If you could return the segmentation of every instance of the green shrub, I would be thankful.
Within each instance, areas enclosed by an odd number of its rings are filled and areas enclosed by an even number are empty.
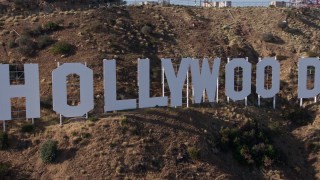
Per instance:
[[[298,125],[305,125],[312,121],[312,117],[311,113],[313,113],[308,110],[309,109],[297,107],[295,108],[293,108],[285,113],[285,118],[289,120],[295,124]]]
[[[0,163],[0,179],[5,179],[3,178],[9,174],[10,166],[12,166],[8,163]]]
[[[73,140],[73,144],[79,144],[82,140],[82,138],[81,137],[77,137]]]
[[[89,119],[89,121],[94,122],[98,121],[99,119],[99,118],[95,116],[91,116]]]
[[[272,144],[272,139],[268,136],[269,132],[265,129],[261,129],[256,122],[250,122],[240,129],[232,128],[222,128],[219,133],[220,134],[220,138],[218,142],[218,145],[225,150],[232,150],[234,157],[239,163],[247,165],[266,166],[271,166],[273,163],[281,161],[279,152],[276,150]]]
[[[48,140],[42,144],[40,148],[40,157],[44,163],[52,163],[55,159],[57,155],[57,141],[49,140]]]
[[[283,29],[283,30],[288,28],[288,23],[285,21],[279,21],[277,25],[279,28]]]
[[[90,138],[93,136],[89,133],[81,133],[81,138],[86,138],[84,139]]]
[[[78,134],[78,132],[74,131],[72,131],[71,134],[73,136],[77,136]]]
[[[313,51],[309,51],[305,54],[309,57],[318,57],[319,55],[317,52]]]
[[[287,15],[287,17],[295,18],[297,16],[297,12],[291,9],[287,9],[286,11]]]
[[[90,23],[90,26],[88,30],[96,33],[103,33],[108,32],[108,29],[106,25],[103,24],[105,23],[98,21],[94,21]]]
[[[8,47],[11,49],[12,48],[14,48],[18,46],[19,45],[12,40],[11,39],[8,43]]]
[[[59,30],[61,27],[57,24],[53,22],[49,21],[51,22],[46,23],[43,27],[43,30],[47,32],[51,32]]]
[[[278,43],[279,42],[279,38],[274,35],[271,33],[266,33],[262,34],[262,40],[266,42],[273,43]]]
[[[277,60],[282,61],[282,60],[286,60],[288,57],[284,55],[278,55],[276,56]]]
[[[199,159],[200,155],[200,153],[198,149],[194,147],[190,147],[189,149],[188,147],[188,153],[191,159],[195,160]]]
[[[129,120],[125,117],[121,120],[120,124],[123,126],[128,125],[129,124]]]
[[[25,28],[21,34],[23,36],[27,36],[36,37],[42,34],[43,32],[41,31],[43,31],[41,26],[38,26],[38,27],[34,29],[26,28]]]
[[[24,5],[24,0],[15,0],[13,1],[16,6],[19,7]]]
[[[43,49],[49,46],[54,43],[54,41],[51,37],[47,35],[42,35],[44,36],[41,36],[38,38],[37,45],[39,49]]]
[[[74,46],[66,42],[61,41],[63,42],[58,42],[53,45],[50,51],[54,54],[69,54],[73,52],[74,48]]]
[[[2,150],[8,147],[9,142],[8,138],[8,134],[5,132],[0,132],[0,150]]]
[[[152,32],[152,27],[151,27],[147,25],[143,26],[141,29],[141,33],[145,35],[150,35]]]
[[[26,133],[30,133],[34,131],[34,129],[35,129],[33,124],[24,124],[21,128],[21,132]]]
[[[16,40],[19,47],[18,46],[18,51],[23,55],[27,56],[31,56],[35,54],[36,48],[35,43],[29,36],[23,35],[18,39]]]

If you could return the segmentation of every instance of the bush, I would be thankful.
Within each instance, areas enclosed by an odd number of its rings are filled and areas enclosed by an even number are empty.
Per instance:
[[[8,134],[5,132],[0,132],[0,150],[2,150],[8,147],[8,142],[9,144],[8,138]]]
[[[313,51],[309,51],[305,54],[309,57],[318,57],[319,55],[317,52]]]
[[[295,124],[300,125],[305,125],[312,121],[312,116],[310,111],[305,108],[295,107],[297,108],[293,108],[289,111],[286,111],[285,118],[289,120]]]
[[[269,33],[265,33],[263,34],[262,35],[262,39],[263,41],[272,43],[275,42],[275,38],[273,34]]]
[[[8,163],[0,163],[0,179],[5,179],[3,178],[9,174],[10,164]]]
[[[194,147],[190,147],[192,148],[188,148],[188,153],[191,159],[195,160],[199,159],[200,155],[199,150]]]
[[[23,55],[27,56],[31,56],[35,54],[36,48],[35,43],[29,36],[23,35],[18,39],[16,40],[19,47],[18,46],[18,51]]]
[[[89,118],[89,121],[94,122],[98,121],[100,119],[98,118],[99,117],[93,116]]]
[[[93,136],[89,133],[81,133],[81,138],[86,138],[84,139],[90,138]]]
[[[41,26],[38,26],[38,27],[34,29],[26,28],[25,28],[21,34],[21,35],[26,36],[36,37],[42,34],[42,30],[43,31]]]
[[[48,140],[42,144],[40,148],[40,157],[44,163],[51,163],[55,160],[57,153],[57,141],[49,140]]]
[[[61,27],[57,24],[53,22],[49,21],[51,22],[46,23],[43,27],[43,30],[47,32],[51,32],[59,30]]]
[[[108,32],[108,29],[106,25],[103,24],[105,23],[98,21],[93,21],[95,22],[91,22],[90,25],[89,29],[87,30],[97,33],[103,33]]]
[[[120,123],[122,126],[128,125],[130,123],[128,119],[125,117],[124,116]]]
[[[26,124],[21,127],[21,132],[26,133],[30,133],[34,131],[34,129],[35,129],[33,124]]]
[[[288,58],[287,56],[283,55],[278,55],[277,54],[276,59],[280,61],[285,60]]]
[[[271,43],[279,44],[283,44],[284,42],[281,38],[271,33],[264,33],[262,36],[262,41],[268,42]]]
[[[288,23],[285,21],[279,21],[277,25],[279,28],[283,29],[283,30],[288,28]]]
[[[280,162],[280,156],[278,151],[274,147],[271,143],[271,139],[268,135],[269,133],[267,130],[259,128],[257,122],[250,122],[244,126],[240,129],[232,128],[233,129],[227,128],[222,128],[219,133],[220,137],[218,145],[224,150],[228,150],[230,149],[233,153],[235,158],[239,163],[247,165],[266,166],[271,166],[275,162]]]
[[[8,43],[8,47],[11,49],[16,47],[19,45],[16,43],[12,40],[11,39]]]
[[[150,35],[152,31],[152,27],[151,27],[147,25],[146,25],[142,27],[141,32],[142,34],[146,35]]]
[[[23,6],[24,4],[24,0],[15,0],[13,1],[15,5],[19,7],[19,6]]]
[[[44,36],[41,36],[38,38],[37,45],[39,49],[43,49],[49,46],[54,43],[54,41],[51,37],[47,35],[42,35]]]
[[[51,52],[54,54],[68,54],[72,53],[73,49],[74,51],[74,46],[66,42],[58,42],[56,43],[55,43],[51,49]]]

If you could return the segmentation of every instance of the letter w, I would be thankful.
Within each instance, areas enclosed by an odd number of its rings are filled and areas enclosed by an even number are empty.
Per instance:
[[[194,90],[194,103],[201,103],[202,96],[204,102],[204,94],[202,94],[206,91],[208,98],[209,102],[215,102],[215,100],[217,89],[217,82],[219,74],[220,64],[221,60],[218,58],[214,60],[213,66],[212,69],[212,73],[209,66],[208,60],[206,59],[203,60],[202,64],[201,73],[200,70],[199,60],[193,60],[191,64],[192,81]]]

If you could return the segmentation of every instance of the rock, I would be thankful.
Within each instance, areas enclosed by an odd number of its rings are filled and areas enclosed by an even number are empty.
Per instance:
[[[36,22],[40,19],[38,17],[34,17],[30,20],[33,22]]]
[[[123,141],[122,146],[124,146],[124,147],[128,145],[128,142],[124,142]]]
[[[19,60],[22,62],[26,62],[27,60],[27,58],[25,57],[23,57]]]
[[[10,17],[6,19],[6,22],[12,22],[14,19],[14,17]]]
[[[5,35],[10,33],[11,32],[7,30],[3,30],[0,35]]]
[[[81,37],[82,35],[83,37],[83,33],[82,32],[78,32],[78,34],[77,35]]]
[[[10,59],[9,62],[9,64],[14,64],[16,61],[14,59]]]
[[[118,166],[116,169],[116,173],[119,174],[123,173],[124,169],[122,166]]]
[[[82,174],[85,174],[86,172],[86,171],[82,169],[83,170],[80,170],[81,175]]]

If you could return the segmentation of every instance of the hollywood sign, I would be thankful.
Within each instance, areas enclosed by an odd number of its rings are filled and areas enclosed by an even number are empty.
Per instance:
[[[119,110],[123,110],[161,106],[172,106],[170,107],[182,106],[182,93],[189,71],[191,72],[192,86],[192,99],[194,103],[200,103],[205,100],[205,93],[209,102],[217,102],[218,88],[218,80],[221,60],[218,58],[214,60],[211,68],[207,59],[202,60],[201,69],[199,60],[188,58],[183,58],[180,63],[178,72],[175,72],[171,59],[161,59],[162,69],[163,75],[162,80],[164,84],[164,75],[170,91],[170,104],[168,96],[156,97],[150,97],[150,64],[149,59],[138,59],[138,89],[139,100],[137,106],[137,99],[117,100],[116,83],[116,60],[103,60],[104,76],[104,112]],[[52,88],[53,110],[61,115],[65,117],[73,117],[82,116],[94,108],[93,70],[80,63],[65,63],[53,70],[52,75]],[[10,99],[16,97],[25,97],[26,101],[26,118],[40,118],[39,70],[37,64],[24,64],[24,71],[25,81],[24,85],[10,85],[9,68],[9,64],[0,64],[0,120],[11,120],[11,103]],[[227,97],[235,101],[247,99],[251,92],[251,79],[252,65],[245,58],[235,58],[226,64],[225,69],[225,93]],[[256,70],[256,93],[262,98],[272,98],[280,91],[280,63],[273,58],[265,58],[257,63]],[[319,58],[300,58],[298,65],[298,98],[309,98],[316,97],[320,92],[320,63]],[[67,100],[67,84],[66,77],[71,74],[77,74],[80,79],[80,103],[75,106],[68,105]],[[242,91],[235,91],[234,85],[235,77],[235,68],[242,67]],[[307,88],[307,71],[308,67],[314,67],[314,86],[311,90]],[[265,88],[265,68],[269,66],[272,68],[272,86],[268,89]]]

